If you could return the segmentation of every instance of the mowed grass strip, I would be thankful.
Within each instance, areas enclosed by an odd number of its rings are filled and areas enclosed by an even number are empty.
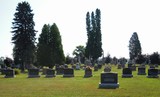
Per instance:
[[[96,72],[93,71],[93,77],[87,78],[83,78],[84,74],[84,70],[76,70],[74,71],[75,75],[75,77],[67,78],[63,78],[62,75],[56,75],[56,77],[52,78],[45,78],[45,75],[41,75],[41,77],[39,78],[27,78],[28,74],[22,74],[18,75],[14,78],[3,78],[4,75],[0,75],[0,89],[1,87],[0,93],[0,97],[159,97],[160,95],[159,90],[160,92],[160,78],[149,78],[145,77],[148,75],[137,75],[138,69],[137,71],[133,71],[133,78],[122,78],[122,69],[117,69],[117,66],[112,66],[112,72],[117,72],[118,74],[118,78],[120,86],[119,88],[115,89],[99,89],[98,87],[100,80],[100,74],[103,70],[104,67],[100,70]]]

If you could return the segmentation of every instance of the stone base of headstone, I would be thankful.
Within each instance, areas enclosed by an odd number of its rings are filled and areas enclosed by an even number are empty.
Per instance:
[[[130,78],[134,76],[131,74],[124,74],[123,73],[122,78]]]
[[[39,75],[28,75],[28,78],[39,78],[41,76]]]
[[[99,83],[99,88],[103,88],[112,89],[119,88],[119,83],[115,84],[117,83]]]
[[[70,74],[64,74],[63,77],[74,77],[74,75]]]
[[[84,75],[84,78],[92,77],[94,75]]]
[[[160,76],[156,75],[158,76],[155,76],[151,75],[153,76],[150,75],[146,77],[149,78],[158,78]]]
[[[146,75],[146,73],[136,73],[139,75]]]
[[[44,77],[49,78],[55,77],[55,75],[47,75]]]

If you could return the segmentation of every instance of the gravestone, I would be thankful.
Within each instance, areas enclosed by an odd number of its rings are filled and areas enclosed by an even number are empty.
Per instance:
[[[28,69],[28,78],[39,78],[40,77],[39,73],[39,69]]]
[[[76,70],[80,70],[80,66],[77,62],[76,66]]]
[[[118,74],[117,73],[113,73],[105,72],[106,73],[101,73],[101,82],[99,84],[99,88],[111,88],[112,89],[113,88],[114,89],[119,87],[118,78]]]
[[[102,67],[102,65],[100,64],[98,64],[98,69],[101,69]]]
[[[105,66],[104,71],[105,72],[111,72],[111,67],[107,66]]]
[[[56,71],[56,75],[62,75],[64,72],[64,68],[60,67],[57,67]]]
[[[74,77],[74,69],[70,68],[65,68],[64,71],[63,77]]]
[[[98,71],[98,66],[96,66],[98,65],[94,66],[94,71]]]
[[[51,77],[55,77],[55,70],[51,69],[47,69],[46,72],[46,77],[49,78]]]
[[[146,68],[140,67],[138,67],[138,75],[146,75]]]
[[[122,67],[121,63],[120,65],[119,63],[117,69],[121,69]]]
[[[159,77],[158,74],[158,69],[156,69],[150,68],[152,69],[148,69],[148,76],[146,77],[151,78],[158,78]]]
[[[134,65],[130,67],[132,71],[136,71],[136,66]]]
[[[5,70],[5,74],[4,78],[14,78],[15,76],[15,71],[12,69],[7,69]]]
[[[92,77],[92,68],[91,70],[88,66],[85,70],[85,74],[84,77]]]
[[[123,68],[122,73],[123,71],[122,77],[125,78],[129,78],[133,77],[131,68]]]

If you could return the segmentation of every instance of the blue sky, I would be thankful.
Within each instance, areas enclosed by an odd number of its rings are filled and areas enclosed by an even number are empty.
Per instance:
[[[104,55],[111,54],[111,57],[115,56],[119,58],[120,57],[129,57],[129,49],[128,51],[129,40],[133,32],[137,32],[141,43],[142,49],[142,54],[150,54],[154,52],[160,51],[160,11],[160,4],[159,0],[25,0],[31,5],[31,9],[33,9],[35,25],[35,30],[38,30],[37,37],[38,38],[42,28],[44,24],[51,24],[56,23],[59,29],[61,34],[63,47],[65,55],[70,54],[72,57],[72,53],[76,46],[81,45],[85,46],[87,41],[86,26],[85,21],[87,11],[91,12],[98,8],[101,10],[102,43],[103,43],[102,47],[104,51]],[[18,3],[23,1],[21,0],[0,0],[0,15],[1,13],[0,22],[0,46],[1,44],[0,51],[0,56],[8,57],[12,57],[12,51],[13,45],[11,42],[12,33],[9,33],[13,30],[11,29],[15,11]]]

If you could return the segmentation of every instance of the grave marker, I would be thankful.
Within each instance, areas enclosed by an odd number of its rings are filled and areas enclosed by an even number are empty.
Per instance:
[[[49,78],[51,77],[55,77],[55,70],[51,69],[47,69],[46,72],[46,77]]]
[[[39,78],[40,77],[39,73],[39,69],[28,69],[28,78]]]
[[[99,88],[111,88],[112,89],[113,88],[114,89],[119,87],[118,78],[118,74],[117,73],[113,73],[105,72],[106,73],[101,73],[101,82],[99,84]]]
[[[66,68],[65,70],[64,68],[64,72],[63,77],[74,77],[74,69],[70,68]]]
[[[125,78],[129,78],[133,77],[132,72],[133,71],[129,68],[123,68],[122,73],[123,71],[122,77]]]

